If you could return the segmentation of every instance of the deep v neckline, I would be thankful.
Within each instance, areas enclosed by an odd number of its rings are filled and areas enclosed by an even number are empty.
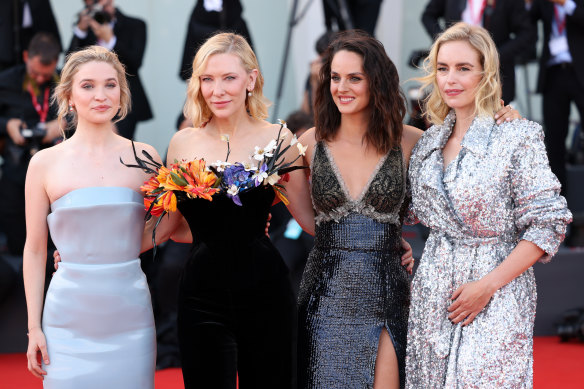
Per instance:
[[[350,193],[349,189],[337,165],[330,149],[324,140],[322,143],[328,160],[343,191],[348,201],[353,203],[357,203],[361,202],[370,187],[372,182],[376,177],[381,167],[384,163],[388,156],[391,150],[380,158],[370,175],[368,180],[365,184],[360,193],[356,198],[353,198]]]

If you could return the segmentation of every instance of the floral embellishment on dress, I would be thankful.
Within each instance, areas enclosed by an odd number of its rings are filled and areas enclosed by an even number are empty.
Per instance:
[[[155,256],[156,249],[155,236],[156,228],[167,213],[176,211],[178,200],[200,198],[212,201],[212,196],[222,190],[219,186],[220,178],[207,167],[204,159],[196,159],[192,161],[180,163],[176,161],[167,168],[153,159],[151,155],[143,149],[142,153],[145,159],[141,159],[137,155],[134,142],[132,142],[133,153],[136,161],[136,165],[125,164],[120,158],[121,163],[128,167],[139,168],[152,175],[149,180],[144,182],[140,189],[144,192],[144,203],[146,211],[146,221],[153,216],[158,217],[152,236]]]
[[[219,161],[207,165],[205,159],[197,159],[190,161],[176,161],[167,168],[153,159],[149,153],[143,150],[144,159],[138,158],[133,141],[132,146],[136,163],[135,165],[126,164],[120,159],[125,166],[139,168],[153,176],[140,187],[144,193],[144,201],[147,221],[153,216],[158,217],[153,233],[153,240],[155,249],[155,232],[158,225],[167,213],[176,211],[178,202],[187,199],[201,198],[207,200],[212,201],[214,195],[223,191],[227,197],[231,198],[236,205],[241,206],[240,194],[245,191],[263,185],[271,185],[279,198],[288,206],[289,202],[285,195],[285,189],[281,181],[288,181],[288,173],[294,170],[306,168],[305,166],[291,166],[306,152],[306,147],[301,145],[294,136],[290,145],[283,146],[286,136],[281,130],[287,126],[285,122],[279,120],[280,126],[277,138],[272,140],[262,148],[256,146],[254,154],[250,159],[257,162],[257,165],[247,162],[241,162],[231,163],[227,162],[230,154],[230,140],[227,134],[221,135],[221,140],[227,143],[227,153],[225,161]],[[285,162],[284,154],[294,145],[298,146],[299,154],[292,162]]]
[[[258,163],[257,167],[250,162],[237,162],[232,164],[227,162],[230,152],[229,136],[222,134],[221,139],[227,143],[227,154],[226,161],[220,161],[210,164],[209,168],[220,178],[220,186],[236,205],[242,205],[239,195],[246,190],[263,185],[271,185],[274,189],[277,196],[288,206],[289,202],[285,195],[285,189],[281,182],[282,177],[293,170],[305,168],[304,166],[291,166],[306,153],[307,146],[302,146],[294,135],[289,145],[283,146],[287,135],[282,133],[282,129],[287,127],[284,121],[279,120],[280,127],[277,138],[271,140],[263,147],[256,146],[251,160]],[[298,155],[292,162],[285,162],[284,155],[295,144],[299,151]]]

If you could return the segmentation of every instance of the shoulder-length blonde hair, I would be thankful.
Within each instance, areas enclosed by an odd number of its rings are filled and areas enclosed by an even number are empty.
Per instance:
[[[423,83],[422,88],[430,87],[430,92],[424,101],[424,114],[429,121],[434,124],[442,124],[450,109],[441,97],[436,78],[437,70],[437,56],[441,46],[445,43],[456,41],[466,41],[477,51],[482,68],[482,78],[476,88],[475,101],[475,115],[484,115],[491,116],[501,108],[501,88],[499,56],[496,46],[488,31],[481,27],[473,26],[463,22],[459,22],[444,31],[434,42],[428,56],[424,61],[423,67],[426,72],[426,76],[416,79]]]
[[[269,101],[263,96],[263,86],[264,82],[256,56],[245,38],[240,35],[232,33],[218,33],[207,40],[198,50],[194,58],[192,66],[193,70],[192,75],[189,81],[187,91],[187,97],[183,111],[184,115],[192,122],[195,127],[199,127],[211,119],[212,112],[206,103],[200,91],[200,76],[205,69],[208,61],[211,56],[217,54],[224,54],[228,53],[236,55],[241,61],[243,68],[249,73],[256,69],[258,70],[257,78],[251,96],[246,97],[246,108],[250,116],[259,119],[264,119],[268,117],[268,109]]]
[[[57,105],[58,109],[58,116],[59,124],[70,113],[72,116],[69,126],[74,127],[77,123],[77,118],[75,110],[69,111],[69,101],[71,97],[73,85],[73,78],[78,71],[80,66],[90,62],[104,62],[110,64],[115,70],[117,74],[120,91],[120,109],[116,116],[115,123],[125,118],[131,108],[131,97],[124,66],[119,60],[116,54],[100,46],[94,45],[72,53],[67,56],[65,64],[61,72],[59,82],[52,97],[52,103]]]

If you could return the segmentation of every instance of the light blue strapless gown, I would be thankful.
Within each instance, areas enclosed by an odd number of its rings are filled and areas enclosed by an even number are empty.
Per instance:
[[[43,330],[46,336],[50,364],[45,366],[47,373],[44,382],[44,389],[144,389],[153,388],[156,351],[155,330],[149,289],[138,259],[143,228],[144,209],[142,196],[128,187],[89,187],[71,191],[53,203],[47,219],[52,238],[61,256],[62,261],[49,286],[43,313]]]

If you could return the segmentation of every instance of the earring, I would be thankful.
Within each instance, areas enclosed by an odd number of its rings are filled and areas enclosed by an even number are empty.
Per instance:
[[[74,108],[73,104],[71,103],[69,103],[69,112],[73,112]]]
[[[250,91],[248,91],[247,95],[249,96],[247,97],[251,97],[252,96],[252,92]]]

